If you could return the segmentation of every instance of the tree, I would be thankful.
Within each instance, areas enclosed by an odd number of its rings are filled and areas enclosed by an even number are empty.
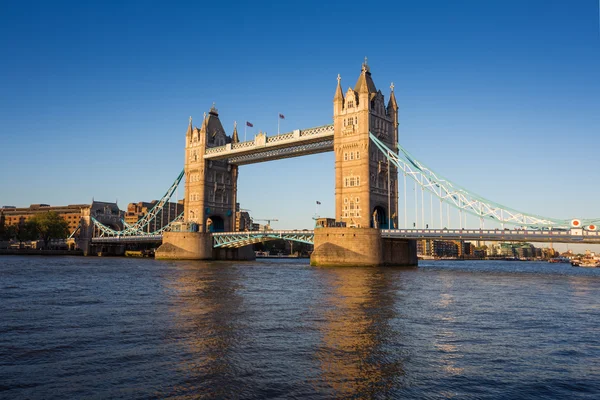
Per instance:
[[[5,217],[1,210],[0,211],[0,241],[7,240],[8,240],[7,229],[5,221]]]
[[[37,232],[34,224],[30,221],[26,221],[15,225],[8,226],[6,232],[6,237],[9,239],[14,239],[18,241],[20,245],[19,247],[22,247],[22,242],[37,239]]]
[[[63,239],[67,237],[68,233],[68,223],[57,213],[53,211],[49,211],[49,212],[37,214],[30,220],[33,223],[38,236],[44,243],[44,248],[46,249],[51,239]]]

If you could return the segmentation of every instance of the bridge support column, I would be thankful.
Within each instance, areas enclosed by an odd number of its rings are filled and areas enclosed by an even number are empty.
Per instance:
[[[403,239],[382,239],[380,230],[372,228],[317,228],[314,232],[314,250],[311,256],[310,263],[314,266],[413,266],[417,266],[416,241]]]
[[[252,245],[248,245],[243,247],[237,248],[217,248],[213,249],[213,260],[245,260],[256,260]]]
[[[211,233],[193,232],[165,232],[163,235],[163,244],[155,251],[155,259],[169,259],[194,260],[213,259],[212,237]]]

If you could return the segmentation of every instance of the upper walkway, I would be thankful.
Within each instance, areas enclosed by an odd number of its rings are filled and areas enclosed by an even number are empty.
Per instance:
[[[333,151],[333,146],[334,126],[331,124],[303,130],[298,130],[273,136],[268,136],[264,133],[260,133],[255,136],[254,140],[236,143],[230,143],[223,146],[207,148],[204,158],[208,160],[228,160],[230,164],[241,165],[319,153]]]

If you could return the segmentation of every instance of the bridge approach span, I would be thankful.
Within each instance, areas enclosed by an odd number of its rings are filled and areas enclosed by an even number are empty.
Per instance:
[[[579,243],[596,244],[600,244],[600,231],[589,231],[581,229],[561,230],[535,230],[507,229],[503,230],[499,229],[490,230],[482,229],[399,229],[385,230],[381,230],[383,238],[422,239],[488,241],[527,242]]]
[[[526,242],[580,243],[593,244],[600,244],[600,231],[589,231],[581,229],[561,230],[534,230],[508,229],[504,230],[468,229],[383,229],[381,232],[382,238],[450,240]],[[314,230],[275,230],[271,231],[220,232],[212,234],[214,248],[238,248],[268,240],[286,240],[310,244],[314,244]],[[152,235],[98,237],[92,238],[93,243],[117,244],[162,242],[162,234]]]

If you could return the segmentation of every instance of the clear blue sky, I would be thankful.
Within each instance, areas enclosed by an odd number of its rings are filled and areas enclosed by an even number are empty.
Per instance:
[[[32,203],[68,204],[117,199],[122,209],[129,203],[160,198],[183,167],[185,132],[190,114],[199,125],[203,114],[215,101],[223,124],[230,134],[234,122],[251,121],[255,127],[248,137],[261,130],[276,134],[278,112],[286,115],[281,131],[332,123],[332,102],[338,72],[345,88],[355,84],[364,56],[368,56],[375,83],[388,99],[390,82],[394,81],[400,109],[400,144],[435,170],[472,191],[517,209],[556,218],[600,217],[600,35],[598,0],[558,1],[549,0],[425,1],[381,2],[193,2],[53,2],[0,1],[0,205],[27,206]],[[316,199],[323,202],[318,214],[334,216],[333,154],[326,154],[240,167],[239,202],[257,218],[278,218],[275,228],[311,228]]]

